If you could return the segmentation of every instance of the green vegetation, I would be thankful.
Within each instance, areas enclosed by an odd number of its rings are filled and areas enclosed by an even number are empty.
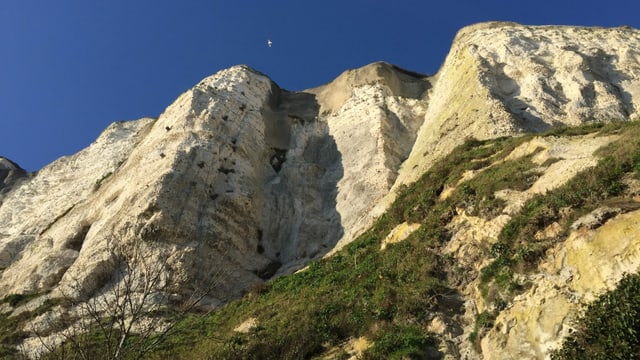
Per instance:
[[[26,303],[34,298],[35,298],[41,295],[42,294],[32,293],[27,293],[25,294],[13,294],[7,295],[4,299],[0,300],[0,304],[5,303],[6,303],[13,307],[17,307],[18,306]]]
[[[457,294],[457,287],[479,276],[481,292],[490,305],[489,310],[478,315],[470,340],[476,343],[493,324],[497,312],[507,306],[514,295],[528,286],[517,276],[534,268],[550,247],[563,239],[574,220],[605,202],[613,200],[625,191],[624,177],[640,170],[640,125],[633,123],[592,124],[578,128],[559,128],[541,136],[573,136],[594,133],[603,134],[620,133],[622,138],[601,151],[602,159],[597,166],[579,175],[562,187],[529,200],[504,228],[495,244],[484,251],[494,260],[478,274],[472,269],[462,268],[441,251],[451,236],[447,225],[459,211],[489,219],[501,214],[505,204],[493,194],[500,189],[526,190],[538,179],[541,169],[531,161],[534,154],[503,162],[507,155],[534,135],[485,141],[470,139],[436,164],[415,183],[401,188],[393,205],[368,231],[332,257],[313,262],[303,271],[254,286],[245,296],[206,316],[193,314],[178,322],[172,332],[149,357],[156,359],[298,359],[313,358],[351,338],[366,337],[374,344],[364,352],[363,359],[432,358],[440,345],[436,337],[429,332],[429,324],[435,311],[454,315],[463,312],[462,305],[450,302]],[[421,224],[420,228],[402,242],[390,245],[384,251],[380,250],[381,241],[396,225],[406,222]],[[636,310],[624,307],[639,299],[619,298],[620,319],[614,325],[629,324],[624,312],[635,317]],[[536,239],[534,235],[556,221],[563,230],[553,238]],[[251,317],[258,325],[244,333],[233,330]],[[572,341],[581,346],[587,338],[581,331]],[[476,175],[462,182],[464,173],[481,169]],[[612,336],[626,336],[625,329],[611,331]],[[626,290],[627,295],[638,294],[637,288]]]
[[[640,274],[626,275],[620,282],[615,290],[610,291],[602,295],[595,301],[587,307],[585,312],[578,324],[574,333],[565,340],[562,348],[553,352],[551,358],[555,360],[569,359],[573,360],[584,359],[594,360],[625,359],[640,359]]]
[[[100,178],[96,180],[95,185],[94,183],[93,191],[97,191],[101,186],[103,182],[113,175],[113,172],[109,171]]]
[[[564,185],[543,195],[538,195],[528,201],[520,212],[507,223],[501,232],[497,242],[490,248],[490,254],[496,259],[480,272],[480,290],[485,299],[500,309],[509,302],[514,294],[527,287],[518,281],[516,274],[525,272],[534,268],[550,247],[563,239],[574,220],[622,194],[626,188],[623,179],[627,174],[631,174],[636,168],[640,169],[640,126],[632,123],[617,123],[606,125],[592,126],[571,130],[575,133],[582,134],[587,130],[597,131],[601,134],[607,134],[627,128],[622,134],[620,139],[599,150],[600,160],[596,166],[576,175]],[[535,239],[535,234],[555,222],[562,226],[562,232],[553,238],[543,239]]]
[[[372,358],[384,358],[401,354],[418,354],[424,351],[423,344],[436,344],[426,329],[428,311],[436,308],[438,296],[451,292],[438,277],[436,256],[427,245],[420,248],[407,244],[381,254],[379,250],[378,237],[373,231],[368,236],[349,246],[341,253],[327,260],[314,262],[303,272],[274,280],[258,294],[251,293],[205,319],[194,318],[189,320],[190,325],[182,325],[178,331],[185,343],[171,344],[170,349],[191,348],[195,342],[200,353],[191,353],[183,358],[206,358],[291,359],[312,357],[352,336],[366,335],[373,340],[384,340],[370,351]],[[232,332],[233,328],[251,317],[257,318],[259,326],[244,334]],[[207,335],[202,339],[194,339],[191,330],[194,326],[203,329]],[[406,263],[407,256],[418,262]]]
[[[491,328],[493,324],[496,317],[496,313],[485,311],[476,316],[475,324],[474,325],[474,329],[470,335],[469,339],[472,343],[476,343],[480,336],[481,332]]]
[[[178,332],[156,356],[161,357],[246,359],[311,358],[351,338],[365,336],[375,344],[363,354],[366,359],[421,358],[432,356],[439,344],[427,328],[434,311],[445,311],[443,300],[457,291],[448,285],[447,268],[451,261],[438,252],[449,236],[444,226],[454,216],[456,206],[463,206],[476,212],[491,215],[503,206],[493,198],[493,191],[501,186],[522,188],[521,182],[535,177],[529,157],[501,163],[469,181],[444,200],[437,199],[444,188],[454,186],[465,171],[482,168],[507,154],[530,137],[485,141],[469,140],[447,158],[439,162],[416,183],[404,188],[388,212],[368,231],[331,258],[314,262],[303,272],[275,279],[206,318],[192,317],[180,324]],[[403,242],[389,246],[384,252],[379,251],[381,240],[397,225],[405,221],[418,222],[423,225]],[[234,328],[249,318],[255,318],[259,325],[247,333],[232,332]],[[455,311],[463,311],[460,305]]]
[[[11,317],[11,312],[0,314],[0,358],[5,359],[19,356],[16,347],[27,335],[20,325],[26,321],[44,313],[50,310],[58,302],[50,300],[45,300],[39,307],[31,311],[26,311]],[[0,301],[0,304],[8,304],[13,307],[18,307],[43,294],[13,294],[7,296]]]

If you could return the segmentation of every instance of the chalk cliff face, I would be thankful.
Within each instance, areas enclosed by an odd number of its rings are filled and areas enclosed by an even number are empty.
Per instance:
[[[290,273],[338,249],[368,227],[394,197],[393,189],[419,178],[433,163],[469,137],[484,139],[543,131],[558,125],[577,125],[592,121],[637,120],[640,116],[640,31],[628,28],[530,27],[507,23],[485,23],[461,29],[440,71],[434,76],[420,75],[383,62],[347,71],[328,84],[297,93],[281,89],[265,75],[243,65],[219,71],[179,96],[159,118],[113,123],[89,147],[74,155],[61,158],[32,175],[7,159],[0,157],[0,298],[12,294],[45,293],[73,286],[82,294],[92,294],[105,286],[116,272],[113,249],[118,244],[140,244],[153,257],[158,246],[170,255],[166,261],[179,285],[174,291],[184,296],[214,278],[215,286],[202,304],[214,307],[242,294],[249,287],[277,275]],[[556,249],[549,259],[549,276],[519,305],[500,315],[503,334],[495,329],[482,343],[483,354],[505,359],[524,339],[533,345],[524,357],[539,357],[561,337],[562,320],[570,307],[553,308],[563,313],[555,317],[543,345],[518,314],[543,301],[546,289],[569,286],[572,292],[580,292],[590,270],[579,245],[601,235],[573,233],[568,248]],[[544,193],[595,162],[592,153],[608,139],[586,140],[578,144],[537,144],[567,161],[554,168],[536,191]],[[492,241],[511,215],[507,212],[489,223],[461,215],[450,225],[457,230],[447,251],[463,260],[473,249],[475,241]],[[625,255],[638,253],[635,241],[619,249],[598,248],[611,270],[586,291],[593,293],[619,279],[624,269],[637,267],[638,259]],[[569,282],[560,276],[571,261],[576,272],[584,275]],[[636,226],[635,217],[625,214],[619,229]],[[529,194],[510,193],[516,204]],[[614,266],[606,261],[608,252],[617,254]],[[471,287],[462,292],[471,298],[478,296]],[[467,356],[482,357],[470,351]]]
[[[172,251],[172,269],[188,282],[227,273],[211,300],[214,304],[236,297],[247,287],[275,275],[290,272],[331,251],[346,231],[351,231],[362,215],[386,194],[393,183],[400,164],[408,155],[425,110],[416,104],[428,85],[427,80],[384,63],[378,63],[346,73],[334,82],[309,92],[292,93],[281,89],[267,77],[245,66],[235,66],[208,78],[180,96],[158,119],[146,119],[112,124],[91,146],[75,155],[57,160],[8,194],[0,210],[2,237],[0,244],[0,293],[9,294],[40,292],[82,278],[83,292],[90,293],[102,285],[98,280],[111,273],[113,243],[138,241],[158,243]]]
[[[444,63],[438,73],[431,94],[424,124],[421,128],[411,154],[400,172],[398,182],[414,181],[437,158],[468,137],[484,139],[530,132],[540,132],[559,125],[576,125],[591,121],[636,120],[640,115],[640,31],[628,28],[596,28],[545,26],[533,27],[507,23],[481,23],[460,30]]]
[[[27,172],[14,163],[10,160],[0,156],[0,202],[2,199],[3,194],[9,192],[14,184],[27,176]]]

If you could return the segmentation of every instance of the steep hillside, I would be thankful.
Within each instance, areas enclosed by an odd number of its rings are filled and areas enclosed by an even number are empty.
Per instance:
[[[160,263],[167,278],[163,296],[151,299],[160,303],[185,303],[196,293],[206,293],[198,302],[199,308],[213,308],[241,295],[247,288],[279,274],[290,273],[331,251],[347,229],[353,228],[365,212],[388,193],[402,160],[408,156],[425,109],[419,104],[428,82],[421,76],[382,62],[346,73],[333,83],[310,92],[292,93],[281,89],[264,75],[243,65],[230,68],[206,79],[180,96],[159,118],[116,123],[106,129],[91,146],[77,154],[58,160],[7,191],[0,210],[0,267],[0,294],[35,296],[33,310],[49,299],[97,299],[123,285],[123,269],[145,273],[146,264],[127,264],[139,254],[152,263]],[[56,331],[46,337],[53,344],[65,340]],[[30,342],[36,349],[41,341],[33,337]],[[15,313],[16,309],[5,307],[5,314]],[[344,93],[338,105],[334,95]],[[340,105],[339,110],[325,110]]]
[[[260,72],[243,65],[221,70],[183,93],[159,117],[111,124],[87,149],[59,160],[30,175],[8,159],[0,158],[0,312],[4,325],[0,341],[9,355],[19,346],[31,358],[64,343],[68,351],[84,333],[94,334],[84,342],[92,348],[155,336],[144,331],[178,332],[159,356],[185,356],[180,350],[197,342],[201,358],[269,358],[344,357],[358,353],[366,357],[542,358],[568,334],[583,305],[637,269],[637,126],[640,91],[640,31],[630,28],[536,27],[507,23],[484,23],[461,29],[437,75],[425,76],[382,62],[346,71],[330,83],[300,92],[287,92]],[[210,317],[197,317],[177,323],[187,311],[212,311],[242,296]],[[212,344],[189,328],[216,335]]]
[[[530,132],[540,132],[559,125],[577,126],[591,121],[634,120],[639,118],[640,81],[640,32],[630,28],[610,28],[543,26],[524,26],[516,24],[496,22],[473,25],[460,30],[444,63],[437,75],[425,119],[411,154],[400,172],[398,182],[414,181],[428,168],[433,161],[461,143],[468,136],[484,139]]]
[[[640,123],[606,126],[587,126],[531,136],[485,141],[469,140],[438,162],[415,183],[401,190],[396,201],[371,229],[330,258],[314,262],[303,271],[251,289],[242,299],[233,302],[210,316],[185,319],[165,352],[159,352],[158,357],[239,359],[314,358],[336,359],[359,358],[535,359],[548,357],[578,325],[579,315],[595,297],[614,287],[625,273],[635,273],[640,265],[638,223],[640,216]],[[637,301],[627,303],[631,310],[620,323],[629,323],[640,308]],[[397,237],[398,229],[408,229],[403,237]],[[605,333],[610,329],[602,326],[598,329]],[[627,337],[639,341],[633,333]]]

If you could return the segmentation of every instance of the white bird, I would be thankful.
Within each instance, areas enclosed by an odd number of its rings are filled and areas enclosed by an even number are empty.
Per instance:
[[[267,41],[267,43],[268,47],[272,47],[272,42],[269,38]]]

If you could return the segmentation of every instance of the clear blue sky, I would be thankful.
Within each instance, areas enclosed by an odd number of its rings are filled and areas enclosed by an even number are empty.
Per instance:
[[[205,77],[232,65],[247,64],[268,75],[284,89],[301,90],[329,82],[346,69],[359,67],[375,61],[386,61],[411,70],[430,74],[437,71],[447,53],[455,33],[463,26],[482,21],[503,20],[532,25],[553,24],[613,26],[627,25],[640,29],[640,0],[533,1],[427,0],[317,0],[270,0],[0,0],[0,155],[10,158],[28,170],[36,170],[61,156],[75,153],[90,144],[109,123],[159,115],[178,95]],[[272,39],[274,47],[268,48],[265,41]]]

